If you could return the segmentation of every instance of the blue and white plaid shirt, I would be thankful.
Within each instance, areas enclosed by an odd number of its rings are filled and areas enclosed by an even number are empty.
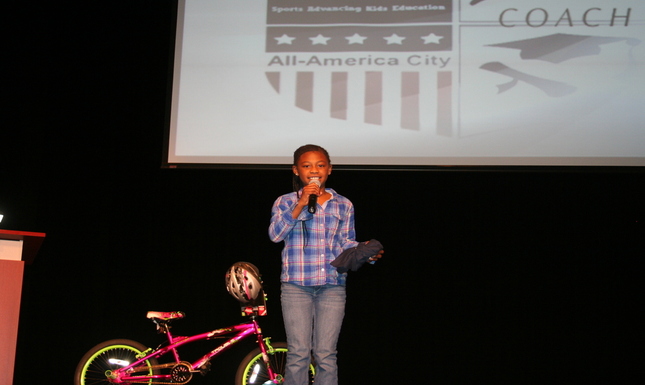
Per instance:
[[[313,286],[329,284],[344,285],[346,281],[346,273],[340,274],[329,264],[344,250],[359,245],[355,238],[354,207],[350,200],[338,194],[333,189],[325,189],[331,193],[331,198],[322,205],[318,205],[315,215],[310,213],[304,208],[297,219],[292,219],[292,212],[298,201],[296,192],[283,195],[276,200],[273,206],[269,234],[272,241],[276,243],[284,240],[285,246],[282,252],[282,265],[281,282],[288,282],[304,286]]]

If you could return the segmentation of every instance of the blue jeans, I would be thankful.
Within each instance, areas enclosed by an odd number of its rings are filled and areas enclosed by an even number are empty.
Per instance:
[[[281,302],[288,346],[287,362],[284,385],[308,385],[308,367],[310,363],[312,350],[316,365],[315,385],[338,385],[337,353],[336,347],[345,311],[346,292],[344,286],[336,285],[312,286],[302,286],[282,282]]]

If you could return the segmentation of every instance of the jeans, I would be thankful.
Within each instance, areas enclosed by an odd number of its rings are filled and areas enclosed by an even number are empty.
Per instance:
[[[281,302],[288,346],[287,362],[284,385],[308,385],[308,367],[310,363],[312,350],[316,365],[315,385],[338,385],[337,352],[336,347],[345,311],[346,290],[344,286],[336,285],[312,286],[302,286],[282,282]]]

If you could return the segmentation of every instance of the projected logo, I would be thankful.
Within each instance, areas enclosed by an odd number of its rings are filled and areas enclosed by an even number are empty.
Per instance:
[[[643,31],[642,15],[633,6],[639,5],[629,0],[605,6],[603,2],[584,2],[553,0],[543,0],[539,2],[507,0],[461,0],[459,10],[459,74],[458,137],[471,136],[503,130],[535,134],[539,130],[529,131],[538,126],[532,122],[541,121],[538,135],[565,127],[571,122],[578,122],[593,109],[606,120],[611,116],[603,107],[622,99],[627,106],[631,101],[627,94],[639,83],[643,84],[641,50],[637,51]],[[603,125],[596,120],[592,124]]]
[[[434,126],[437,134],[452,135],[452,87],[451,52],[453,48],[452,0],[427,1],[409,0],[397,2],[378,0],[368,2],[357,0],[268,0],[265,50],[268,55],[267,79],[277,93],[293,100],[294,107],[334,119],[364,123],[370,125],[396,125],[400,128],[418,130],[427,125]]]
[[[622,38],[563,34],[559,33],[541,37],[521,40],[498,44],[492,44],[488,46],[519,50],[519,55],[522,60],[539,60],[551,63],[556,65],[566,61],[587,56],[593,56],[601,54],[601,45],[613,43],[623,42],[632,47],[638,45],[641,41],[634,38]],[[491,71],[512,79],[508,82],[498,86],[499,93],[504,92],[514,87],[520,82],[524,82],[533,86],[552,97],[558,97],[565,96],[574,92],[576,87],[565,82],[556,81],[535,76],[514,69],[500,62],[489,62],[484,64],[479,68]]]

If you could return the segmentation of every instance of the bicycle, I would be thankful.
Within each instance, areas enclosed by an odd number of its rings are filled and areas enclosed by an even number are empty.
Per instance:
[[[192,379],[195,372],[204,375],[210,370],[210,361],[239,342],[254,335],[258,346],[247,354],[238,367],[235,379],[235,385],[281,384],[284,380],[287,346],[284,342],[271,343],[270,338],[264,337],[257,318],[266,315],[266,296],[262,288],[259,271],[254,265],[244,262],[237,262],[226,273],[227,291],[242,303],[242,314],[250,318],[247,322],[191,336],[174,336],[171,332],[171,322],[185,317],[184,312],[148,312],[146,317],[156,324],[158,333],[166,334],[167,340],[154,349],[149,348],[138,342],[127,339],[117,339],[106,341],[95,346],[84,355],[77,366],[74,379],[76,385],[113,384],[186,384]],[[228,337],[228,339],[194,362],[182,361],[178,348],[192,342]],[[315,365],[311,363],[309,369],[311,385],[315,374]],[[163,357],[169,362],[159,364],[159,359]]]

